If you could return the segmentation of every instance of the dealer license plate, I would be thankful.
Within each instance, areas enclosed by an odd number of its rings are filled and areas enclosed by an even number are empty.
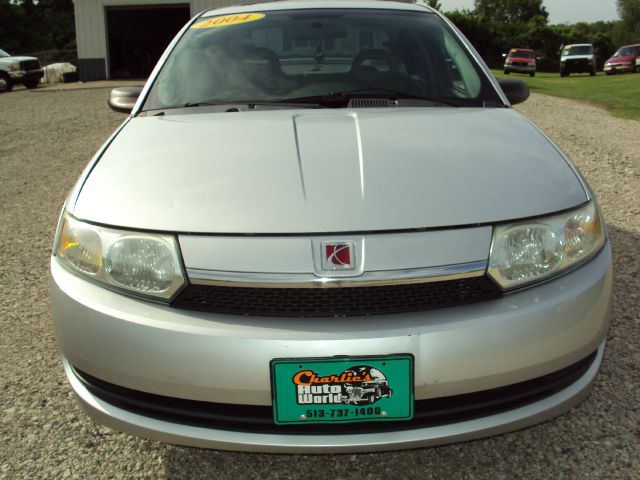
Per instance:
[[[414,397],[413,386],[413,356],[409,354],[351,357],[275,359],[270,362],[274,419],[275,424],[337,423],[410,420],[413,416]]]

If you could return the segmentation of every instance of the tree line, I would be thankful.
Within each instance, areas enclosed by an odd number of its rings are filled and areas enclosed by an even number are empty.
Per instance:
[[[502,54],[514,47],[534,49],[541,58],[539,68],[554,69],[558,67],[558,52],[560,45],[574,43],[592,43],[596,49],[600,63],[607,59],[620,45],[640,43],[640,0],[616,0],[621,20],[617,21],[580,22],[571,24],[550,25],[548,13],[541,0],[475,0],[474,8],[444,12],[472,42],[489,66],[499,67],[502,62]],[[0,0],[0,48],[13,53],[26,53],[44,50],[58,50],[75,49],[75,34],[74,13],[72,0]],[[442,10],[441,2],[437,0],[426,0],[429,5]]]
[[[0,48],[14,54],[30,53],[45,50],[57,50],[76,49],[73,0],[0,0]]]
[[[539,69],[556,70],[559,64],[559,52],[561,45],[576,43],[593,43],[600,66],[622,45],[640,43],[640,0],[616,0],[621,21],[578,22],[570,24],[549,24],[549,15],[541,0],[475,0],[474,10],[457,10],[445,13],[471,41],[488,64],[493,67],[500,67],[503,61],[502,54],[514,47],[534,49],[540,58]],[[428,0],[429,4],[439,6],[438,0]]]

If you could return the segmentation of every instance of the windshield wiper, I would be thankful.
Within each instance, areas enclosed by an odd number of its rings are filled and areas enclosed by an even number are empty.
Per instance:
[[[142,110],[142,111],[169,110],[187,108],[206,106],[216,106],[229,105],[231,102],[223,102],[219,103],[203,101],[204,102],[188,102],[184,104],[174,105],[165,106],[156,108],[151,108],[146,110]]]
[[[297,108],[318,108],[320,105],[316,102],[311,102],[299,101],[299,99],[280,99],[276,101],[259,101],[243,102],[251,108],[258,106],[290,107],[293,105]]]
[[[328,106],[339,106],[346,105],[351,99],[360,98],[378,98],[387,99],[392,101],[403,100],[415,100],[439,105],[450,106],[461,106],[461,103],[439,98],[428,97],[405,92],[388,89],[357,89],[359,90],[337,91],[332,91],[326,94],[322,95],[303,97],[284,100],[288,102],[316,102],[321,105]]]
[[[215,102],[215,101],[188,102],[184,104],[163,107],[162,110],[200,107],[209,106],[227,106],[231,108],[246,107],[247,110],[252,110],[258,107],[265,106],[282,107],[309,108],[317,108],[319,107],[318,103],[299,102],[296,98],[289,102],[288,98],[283,100],[271,101],[259,101],[247,100]]]
[[[261,110],[267,110],[271,107],[277,108],[279,107],[292,109],[305,108],[315,109],[320,107],[319,103],[300,102],[295,99],[291,101],[285,99],[271,102],[267,101],[246,101],[248,100],[218,102],[212,101],[189,102],[182,104],[159,107],[143,110],[139,113],[152,112],[159,112],[151,114],[155,116],[162,115],[166,112],[199,107],[223,107],[214,109],[215,112],[235,112]],[[210,109],[205,111],[210,113]]]
[[[230,102],[219,103],[213,102],[204,101],[200,102],[188,102],[182,105],[174,106],[168,108],[188,108],[192,107],[209,106],[216,106],[225,105],[229,103]]]
[[[316,109],[321,107],[336,108],[346,107],[351,99],[366,98],[387,99],[391,101],[406,100],[429,103],[433,106],[464,106],[463,99],[446,99],[423,96],[405,92],[388,89],[359,89],[355,90],[335,91],[320,95],[292,98],[285,98],[272,101],[252,100],[233,100],[217,102],[213,100],[194,102],[188,102],[183,104],[164,107],[156,110],[166,110],[212,106],[217,107],[228,106],[230,111],[238,112],[246,106],[246,110],[254,110],[263,107],[308,108]]]

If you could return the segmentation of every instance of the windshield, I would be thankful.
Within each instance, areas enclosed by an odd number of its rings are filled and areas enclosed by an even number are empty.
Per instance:
[[[159,109],[206,103],[231,103],[317,101],[323,97],[343,93],[370,92],[372,97],[419,98],[463,106],[482,106],[484,101],[501,102],[489,81],[461,43],[437,16],[427,12],[353,9],[305,9],[261,12],[220,16],[201,17],[185,33],[162,68],[144,105],[143,110]]]
[[[10,57],[11,55],[3,50],[0,49],[0,58],[5,57]]]
[[[563,52],[563,56],[589,55],[593,53],[593,47],[590,45],[586,45],[584,46],[573,46],[565,48]]]
[[[518,50],[516,51],[510,51],[509,56],[510,57],[524,58],[528,58],[532,59],[534,58],[534,54],[533,52]]]
[[[640,52],[640,47],[622,47],[612,56],[614,57],[631,56],[637,56]]]

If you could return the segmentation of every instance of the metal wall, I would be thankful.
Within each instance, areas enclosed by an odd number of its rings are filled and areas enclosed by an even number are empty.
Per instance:
[[[75,20],[80,80],[85,81],[107,79],[109,70],[108,65],[107,36],[105,13],[105,7],[141,7],[157,5],[178,4],[189,4],[192,16],[201,11],[209,8],[249,2],[245,1],[223,0],[74,0]]]

